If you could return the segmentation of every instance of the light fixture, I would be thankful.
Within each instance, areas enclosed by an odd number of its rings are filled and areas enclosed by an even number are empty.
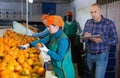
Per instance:
[[[29,3],[33,3],[33,0],[29,0]]]

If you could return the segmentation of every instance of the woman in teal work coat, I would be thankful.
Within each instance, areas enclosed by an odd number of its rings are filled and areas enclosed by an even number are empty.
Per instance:
[[[23,45],[22,46],[22,47],[27,48],[30,46],[36,46],[37,43],[41,42],[43,43],[43,47],[39,47],[38,49],[42,51],[41,52],[47,53],[51,58],[51,64],[54,70],[57,77],[60,78],[75,78],[74,66],[73,65],[71,57],[71,44],[69,40],[65,34],[64,33],[62,29],[63,25],[64,27],[64,21],[63,23],[62,17],[55,15],[51,15],[53,16],[49,16],[47,20],[47,23],[46,23],[49,29],[50,33],[51,34],[43,39],[35,41],[29,44]],[[46,46],[44,45],[45,43],[46,45]]]

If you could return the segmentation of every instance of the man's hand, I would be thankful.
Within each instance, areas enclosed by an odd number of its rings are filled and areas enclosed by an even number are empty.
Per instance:
[[[87,32],[84,34],[84,37],[90,37],[91,35],[91,33]]]
[[[89,40],[93,40],[91,41],[98,43],[102,43],[102,39],[100,38],[92,38]]]

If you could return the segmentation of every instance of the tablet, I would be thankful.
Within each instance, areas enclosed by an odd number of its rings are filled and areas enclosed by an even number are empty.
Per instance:
[[[81,39],[85,39],[96,38],[101,38],[101,36],[99,35],[90,35],[92,36],[88,37],[81,36]]]

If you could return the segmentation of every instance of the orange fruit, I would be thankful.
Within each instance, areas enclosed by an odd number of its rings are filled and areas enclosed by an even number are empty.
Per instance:
[[[30,65],[34,64],[33,63],[33,60],[31,59],[27,59],[27,63]]]
[[[7,65],[7,68],[12,71],[14,71],[14,65],[11,63]]]
[[[22,56],[20,56],[17,58],[17,62],[21,63],[20,64],[24,62],[25,59],[24,56],[20,55]]]
[[[30,70],[25,68],[26,69],[23,69],[22,75],[26,76],[30,75]]]
[[[34,54],[32,53],[30,53],[29,56],[30,58],[34,58]]]
[[[2,71],[6,69],[7,63],[5,62],[1,62],[0,65],[0,71]]]
[[[11,78],[9,76],[11,73],[12,72],[8,69],[6,69],[0,72],[0,78]]]
[[[42,47],[42,44],[41,43],[37,43],[38,48],[39,47]]]
[[[29,66],[30,65],[26,62],[24,62],[21,64],[23,68],[28,68]]]
[[[38,72],[38,68],[40,68],[36,65],[35,67],[34,65],[33,72],[37,73]]]
[[[45,72],[45,71],[44,67],[39,67],[38,70],[38,74],[42,76],[44,76]]]
[[[15,65],[14,70],[16,72],[21,72],[22,70],[22,66],[20,64],[16,64],[18,65]]]
[[[19,78],[19,75],[17,73],[13,72],[11,72],[9,76],[11,77],[9,78]]]

